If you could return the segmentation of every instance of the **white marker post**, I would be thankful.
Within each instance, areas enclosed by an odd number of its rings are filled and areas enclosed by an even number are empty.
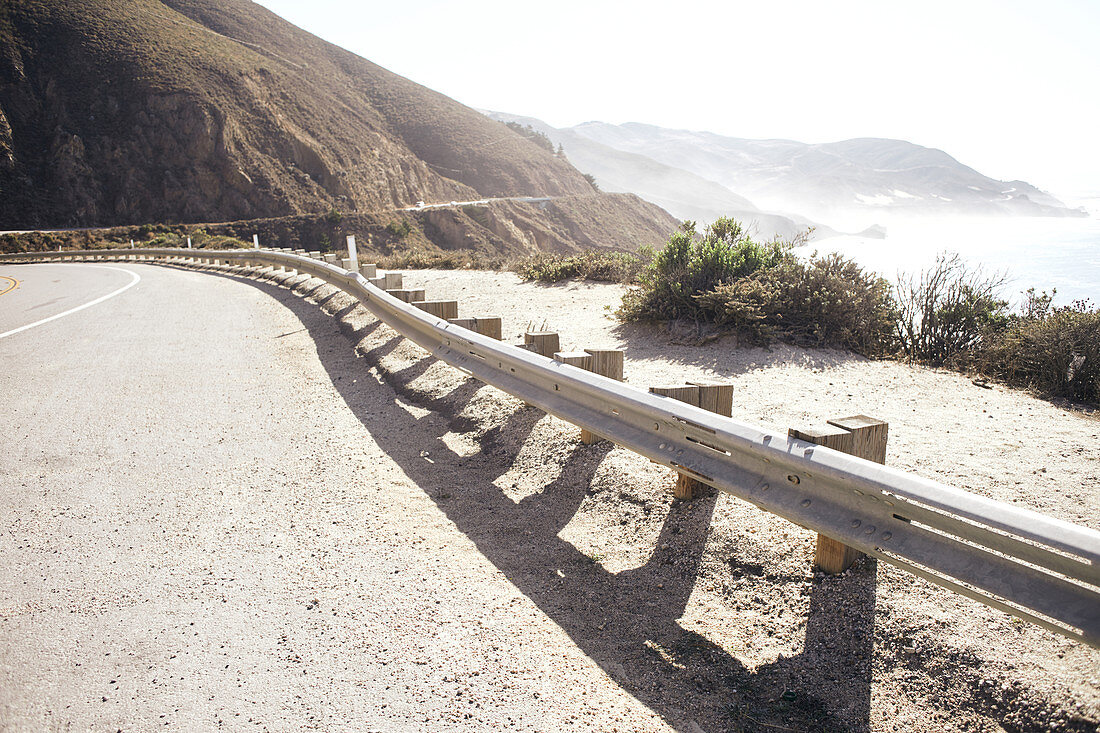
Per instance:
[[[351,266],[350,271],[354,273],[359,272],[356,243],[354,235],[348,235],[346,238],[349,258],[351,262]]]
[[[134,243],[133,239],[130,239],[130,248],[133,249],[134,249]]]
[[[253,236],[253,240],[254,248],[258,249],[260,245],[259,246],[258,234],[254,234]]]

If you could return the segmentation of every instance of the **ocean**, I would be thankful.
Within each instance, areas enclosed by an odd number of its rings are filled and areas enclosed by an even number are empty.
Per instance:
[[[956,252],[969,266],[980,266],[985,273],[1005,273],[1009,277],[1001,295],[1017,306],[1025,290],[1032,287],[1039,291],[1056,289],[1055,305],[1065,305],[1075,300],[1089,299],[1093,307],[1100,306],[1100,217],[1085,218],[1017,217],[930,217],[922,219],[895,219],[882,221],[888,234],[885,239],[844,235],[819,240],[796,250],[799,254],[838,252],[894,282],[900,272],[916,273],[932,265],[939,252]]]

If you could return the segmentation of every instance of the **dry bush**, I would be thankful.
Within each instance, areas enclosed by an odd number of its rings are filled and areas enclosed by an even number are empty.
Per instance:
[[[934,265],[917,276],[909,275],[899,277],[897,288],[898,314],[896,332],[902,352],[912,360],[939,367],[957,360],[966,361],[969,354],[980,346],[983,339],[1003,327],[1008,320],[1008,302],[996,296],[1007,280],[1004,275],[985,275],[980,268],[967,266],[956,253],[943,253],[938,256]]]
[[[522,279],[543,282],[556,282],[568,279],[577,278],[600,282],[633,283],[648,260],[644,251],[638,255],[623,252],[587,251],[581,253],[567,255],[552,253],[541,253],[514,263],[512,268]]]
[[[1034,389],[1050,396],[1096,405],[1100,404],[1100,309],[1091,307],[1087,301],[1077,301],[1067,307],[1051,308],[1051,297],[1029,290],[1022,314],[1012,319],[1007,327],[986,339],[974,356],[973,365],[978,372],[1016,386]]]
[[[377,261],[378,266],[387,269],[438,269],[445,270],[476,269],[491,270],[500,269],[504,262],[499,258],[487,257],[468,250],[442,251],[432,251],[417,249],[409,249],[381,257]]]

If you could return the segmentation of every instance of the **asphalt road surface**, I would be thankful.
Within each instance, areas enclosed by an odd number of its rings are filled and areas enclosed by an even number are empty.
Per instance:
[[[373,378],[327,315],[285,291],[221,276],[147,264],[0,265],[0,716],[2,730],[458,730],[667,729],[661,718],[620,688],[489,561],[392,459],[397,450],[418,451],[416,435],[386,436],[388,454],[356,415],[373,414],[372,426],[410,423],[390,388]],[[354,412],[333,383],[358,400]]]

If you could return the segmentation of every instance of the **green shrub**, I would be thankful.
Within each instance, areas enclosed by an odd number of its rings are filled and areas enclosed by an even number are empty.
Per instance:
[[[827,346],[844,348],[868,355],[879,355],[889,351],[893,343],[895,309],[889,282],[874,274],[866,272],[854,262],[837,254],[821,257],[814,256],[807,262],[790,258],[774,267],[760,270],[752,275],[722,284],[696,297],[703,319],[724,326],[733,328],[755,343],[766,344],[775,339],[811,346]]]
[[[399,239],[405,238],[412,230],[411,224],[406,220],[401,220],[399,221],[391,221],[385,227],[388,232]]]
[[[1022,314],[1012,318],[1006,327],[986,338],[975,355],[973,365],[978,372],[1015,386],[1034,389],[1053,397],[1063,398],[1096,405],[1100,403],[1100,309],[1091,307],[1087,301],[1077,301],[1069,306],[1051,308],[1051,297],[1029,290]]]
[[[567,255],[551,253],[541,253],[515,263],[512,267],[522,279],[543,282],[555,282],[575,278],[604,282],[627,283],[633,282],[647,261],[645,250],[637,255],[623,252],[586,251],[580,253]]]
[[[701,238],[696,232],[694,222],[685,222],[680,231],[673,234],[664,249],[658,252],[638,277],[641,287],[625,295],[619,313],[624,320],[659,320],[706,317],[695,297],[709,292],[721,285],[730,283],[793,258],[790,252],[791,244],[777,240],[759,245],[749,237],[739,222],[729,218],[721,218],[708,226]]]

